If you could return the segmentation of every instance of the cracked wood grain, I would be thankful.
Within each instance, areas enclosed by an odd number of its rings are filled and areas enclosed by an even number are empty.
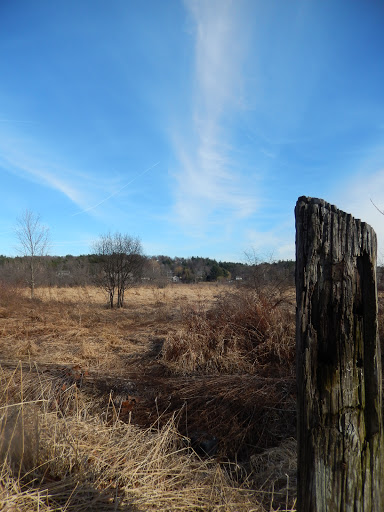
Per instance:
[[[370,226],[320,199],[300,197],[295,207],[296,227],[296,332],[298,411],[298,512],[378,512],[384,510],[382,393],[381,380],[381,360],[377,321],[376,260],[376,234]]]

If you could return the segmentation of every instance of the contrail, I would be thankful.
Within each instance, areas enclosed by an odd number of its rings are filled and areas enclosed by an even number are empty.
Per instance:
[[[160,163],[161,162],[158,162],[153,165],[137,175],[130,181],[117,191],[113,193],[98,203],[92,206],[80,211],[73,214],[72,213],[72,217],[75,216],[85,213],[97,207],[106,202],[106,201],[120,193],[121,191],[131,184],[138,178],[142,176],[148,172]]]
[[[31,124],[35,124],[35,122],[33,121],[24,120],[12,119],[7,119],[1,118],[0,121],[0,123],[14,123]]]

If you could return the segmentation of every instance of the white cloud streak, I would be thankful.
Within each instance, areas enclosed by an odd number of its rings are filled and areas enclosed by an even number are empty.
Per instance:
[[[51,188],[60,192],[76,204],[81,205],[82,201],[81,193],[79,192],[77,188],[69,184],[68,181],[60,177],[61,172],[51,164],[49,171],[47,168],[47,164],[32,157],[26,157],[21,154],[12,154],[12,151],[5,154],[3,153],[2,161],[5,169],[21,177]]]
[[[232,158],[230,141],[231,135],[227,117],[239,108],[239,98],[241,94],[241,68],[245,55],[245,46],[243,40],[239,4],[228,0],[216,0],[208,2],[201,0],[186,0],[185,5],[194,22],[195,48],[195,88],[193,96],[192,117],[182,129],[183,136],[178,135],[173,137],[181,169],[176,174],[178,185],[176,193],[176,211],[181,222],[198,225],[207,224],[215,215],[220,213],[224,222],[228,220],[224,217],[247,217],[255,210],[255,202],[241,183],[241,175]]]
[[[32,144],[28,138],[9,136],[2,131],[2,139],[0,143],[0,166],[5,170],[27,181],[55,190],[65,196],[81,210],[77,214],[92,210],[120,192],[141,175],[151,169],[147,169],[117,191],[91,207],[85,208],[95,197],[100,196],[100,191],[104,192],[113,186],[111,176],[103,180],[91,174],[75,170],[64,164],[57,162],[57,156],[51,155],[47,152],[38,150],[32,147],[34,145],[38,147],[38,143]]]

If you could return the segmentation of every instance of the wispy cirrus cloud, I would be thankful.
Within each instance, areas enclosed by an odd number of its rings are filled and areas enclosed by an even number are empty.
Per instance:
[[[8,171],[30,181],[43,185],[60,192],[73,202],[79,206],[83,204],[83,198],[79,189],[70,183],[69,178],[65,179],[60,171],[55,164],[50,164],[37,158],[22,152],[17,152],[7,149],[2,151],[2,155],[0,159],[0,163],[3,168]]]
[[[87,214],[99,221],[116,223],[116,212],[118,211],[120,220],[126,208],[126,201],[128,196],[132,196],[132,190],[128,187],[158,166],[160,161],[136,173],[125,173],[106,168],[102,165],[92,167],[82,166],[81,160],[75,156],[66,155],[61,151],[55,151],[55,143],[51,149],[38,135],[33,137],[20,131],[2,129],[0,133],[0,170],[16,176],[24,182],[17,190],[18,201],[24,196],[25,201],[29,202],[31,198],[28,183],[35,183],[43,193],[45,187],[52,197],[64,197],[70,201],[63,216],[76,217],[81,214]]]
[[[52,153],[48,150],[43,148],[43,144],[38,139],[30,141],[30,138],[21,134],[7,133],[3,129],[1,133],[0,152],[0,167],[26,181],[31,182],[50,189],[61,194],[71,201],[81,211],[93,209],[99,204],[105,203],[105,193],[109,191],[121,190],[122,188],[120,179],[114,179],[109,172],[105,179],[101,177],[82,170],[75,169],[61,157]],[[90,203],[96,203],[97,200],[98,204],[92,208],[88,208]],[[103,202],[99,199],[102,194]],[[112,195],[116,195],[115,191]]]
[[[225,224],[230,216],[233,218],[249,216],[255,209],[255,200],[244,185],[238,155],[235,160],[231,145],[231,119],[241,107],[242,81],[242,68],[246,52],[242,22],[240,4],[226,0],[216,0],[209,2],[198,0],[185,0],[185,6],[193,22],[193,34],[195,39],[194,54],[194,84],[191,99],[191,115],[189,119],[184,119],[174,138],[174,144],[180,168],[176,173],[177,184],[175,209],[179,219],[183,223],[199,226],[217,222],[219,216]]]

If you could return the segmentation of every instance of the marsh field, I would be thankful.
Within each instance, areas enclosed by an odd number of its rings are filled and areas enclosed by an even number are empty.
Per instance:
[[[0,286],[0,415],[1,441],[0,510],[49,511],[256,511],[295,510],[296,483],[294,322],[295,300],[292,288],[273,286],[260,290],[228,284],[202,283],[194,285],[172,284],[165,287],[139,286],[127,291],[125,309],[108,309],[105,292],[96,288],[37,288],[34,301],[28,298],[28,289]]]

